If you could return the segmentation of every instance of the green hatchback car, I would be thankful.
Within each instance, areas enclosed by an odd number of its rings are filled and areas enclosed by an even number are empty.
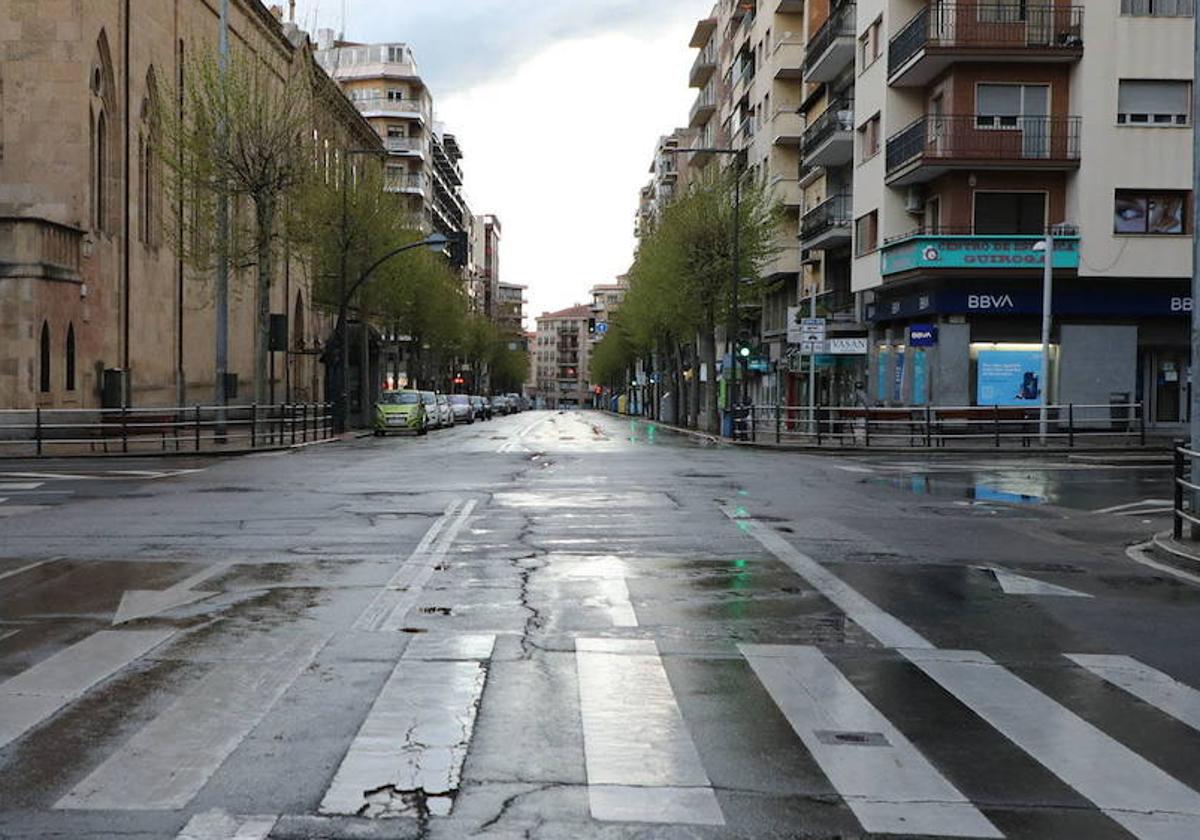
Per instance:
[[[376,405],[375,422],[375,435],[380,436],[397,433],[414,433],[420,435],[428,434],[429,422],[419,391],[385,391]]]

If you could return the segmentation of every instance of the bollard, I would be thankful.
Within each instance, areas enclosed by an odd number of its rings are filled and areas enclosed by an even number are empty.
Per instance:
[[[1073,448],[1075,444],[1074,410],[1074,405],[1072,403],[1068,405],[1068,434],[1069,448]]]
[[[200,451],[201,445],[201,408],[197,405],[194,410],[195,415],[194,420],[194,439],[195,451]]]
[[[1185,465],[1183,450],[1184,443],[1182,439],[1174,439],[1174,498],[1173,521],[1173,535],[1176,540],[1182,539],[1183,529],[1183,520],[1182,513],[1184,501],[1184,489],[1182,484]]]
[[[995,405],[993,408],[994,432],[995,440],[995,447],[998,449],[1001,445],[1001,431],[999,406]]]
[[[128,453],[128,435],[127,430],[128,410],[127,406],[122,406],[121,413],[122,448],[123,453]]]
[[[932,407],[926,404],[925,409],[925,445],[927,449],[932,448]]]
[[[251,407],[250,430],[250,449],[257,449],[257,422],[258,404],[254,403]]]

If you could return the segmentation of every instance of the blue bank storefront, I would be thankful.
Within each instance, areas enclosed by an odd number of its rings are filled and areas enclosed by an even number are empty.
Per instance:
[[[869,394],[874,405],[1037,406],[1044,399],[1057,404],[1107,405],[1123,396],[1145,405],[1149,422],[1164,426],[1186,422],[1191,302],[1188,279],[1079,278],[1078,239],[1056,240],[1050,382],[1041,382],[1042,251],[1035,249],[1038,237],[915,237],[886,247],[881,253],[885,281],[865,307],[872,329]]]

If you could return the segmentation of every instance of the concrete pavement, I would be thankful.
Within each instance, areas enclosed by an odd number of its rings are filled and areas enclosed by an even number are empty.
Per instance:
[[[91,478],[84,468],[14,466],[0,482],[71,490],[52,504],[24,503],[0,522],[0,837],[101,838],[711,838],[833,837],[1188,838],[1200,837],[1200,661],[1192,653],[1200,624],[1200,590],[1174,575],[1132,562],[1124,550],[1157,524],[1155,474],[1132,467],[820,458],[714,447],[640,423],[592,414],[529,413],[413,439],[362,440],[296,453],[191,465],[157,461],[160,476]]]

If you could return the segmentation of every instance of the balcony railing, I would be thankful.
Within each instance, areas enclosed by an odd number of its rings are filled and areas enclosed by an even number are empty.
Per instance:
[[[402,137],[389,137],[385,139],[385,148],[390,152],[424,152],[424,140],[420,138]]]
[[[1063,117],[943,115],[922,117],[887,140],[886,167],[889,176],[914,161],[927,163],[1036,162],[1078,162],[1080,155],[1081,121],[1077,116]]]
[[[1083,6],[970,3],[939,3],[924,8],[913,17],[889,43],[889,75],[893,75],[924,48],[958,48],[975,51],[997,50],[1001,51],[1029,49],[1044,50],[1060,49],[1077,51],[1083,45]]]
[[[805,213],[801,220],[801,241],[810,240],[834,230],[843,229],[848,233],[852,218],[853,202],[851,194],[838,194],[827,199]]]
[[[690,73],[690,84],[694,87],[702,86],[709,80],[715,71],[718,57],[716,41],[711,41],[700,51],[695,60]]]
[[[805,63],[805,75],[808,76],[816,65],[820,62],[826,52],[840,38],[854,38],[856,21],[856,3],[848,2],[835,7],[826,21],[809,41]]]
[[[353,101],[361,112],[384,112],[390,114],[415,114],[427,119],[429,115],[429,109],[426,103],[420,100],[410,99],[396,100],[381,96],[373,97],[358,98]]]
[[[715,86],[711,80],[708,85],[700,91],[691,109],[689,117],[689,124],[694,127],[704,122],[716,108],[716,97]]]
[[[386,187],[389,192],[425,192],[425,176],[421,173],[389,173],[386,180]]]
[[[805,131],[803,139],[803,148],[806,154],[810,152],[839,132],[848,132],[853,131],[854,114],[853,109],[853,103],[843,100],[829,103],[825,111],[814,120]]]

